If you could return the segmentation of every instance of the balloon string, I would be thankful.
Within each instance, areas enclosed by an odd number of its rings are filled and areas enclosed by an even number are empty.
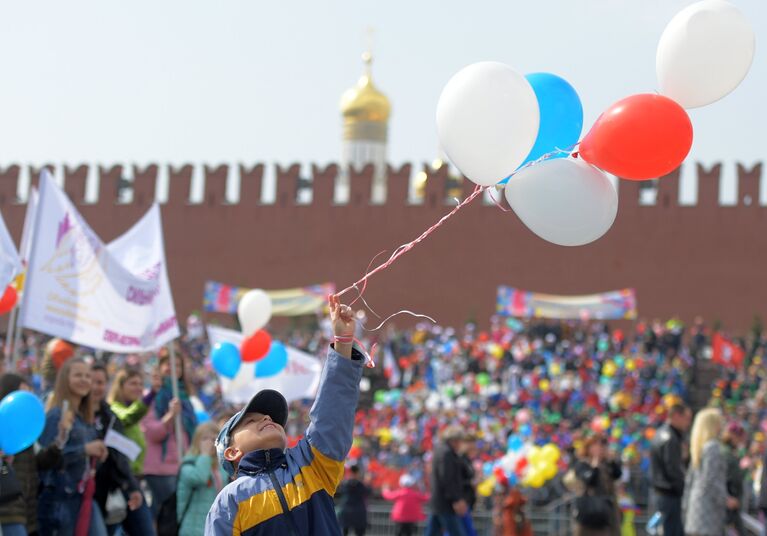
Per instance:
[[[472,194],[455,207],[449,213],[445,215],[436,223],[426,230],[414,240],[398,247],[390,257],[390,258],[371,271],[369,269],[362,278],[348,287],[336,293],[336,296],[339,297],[353,289],[362,285],[366,285],[367,281],[374,275],[384,270],[393,264],[398,259],[426,238],[442,225],[462,208],[471,202],[488,188],[477,185]]]
[[[492,188],[487,190],[490,197],[493,202],[501,211],[506,212],[510,212],[512,208],[507,208],[503,206],[500,202],[500,201],[496,200],[495,196],[493,195]]]
[[[377,327],[370,329],[362,328],[366,331],[372,332],[380,330],[390,319],[401,314],[408,314],[414,317],[419,318],[427,319],[435,324],[438,322],[428,315],[416,313],[408,310],[401,310],[395,313],[394,313],[382,321]]]

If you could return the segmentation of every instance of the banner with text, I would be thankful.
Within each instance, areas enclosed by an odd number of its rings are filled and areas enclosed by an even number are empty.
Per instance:
[[[335,293],[335,286],[332,282],[304,287],[281,290],[265,290],[272,300],[272,316],[296,316],[312,314],[326,305],[328,295]],[[204,295],[204,310],[208,312],[215,312],[236,314],[240,298],[251,289],[243,287],[237,287],[214,281],[208,281],[205,286]]]
[[[283,371],[274,376],[266,378],[255,378],[255,371],[256,363],[249,363],[243,362],[237,376],[232,380],[219,375],[224,402],[234,404],[245,404],[259,391],[263,389],[275,389],[284,395],[288,402],[301,399],[314,398],[319,383],[322,366],[318,359],[306,353],[286,345],[288,356],[288,363]],[[241,332],[216,326],[208,326],[207,330],[211,348],[218,343],[229,342],[239,347],[243,338]]]
[[[177,337],[179,333],[167,272],[159,207],[155,204],[136,225],[118,239],[106,246],[88,225],[64,193],[47,173],[43,172],[26,279],[21,321],[23,326],[90,347],[115,352],[137,352],[153,350]]]
[[[570,319],[598,319],[602,320],[613,319],[637,319],[637,303],[634,289],[625,289],[597,294],[566,296],[554,295],[531,292],[505,286],[499,286],[497,296],[497,311],[500,315],[529,318]]]

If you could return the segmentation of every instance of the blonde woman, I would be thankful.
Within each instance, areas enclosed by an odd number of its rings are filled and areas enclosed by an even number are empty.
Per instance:
[[[57,441],[63,457],[64,468],[40,471],[40,487],[38,499],[38,530],[41,535],[60,536],[72,536],[78,523],[82,526],[89,525],[89,535],[106,536],[107,530],[97,504],[87,505],[84,513],[90,505],[91,515],[89,524],[86,518],[80,520],[80,512],[84,501],[92,501],[92,470],[97,462],[107,460],[108,450],[103,441],[99,439],[94,423],[94,408],[91,398],[92,381],[90,364],[80,358],[71,358],[64,363],[58,373],[52,394],[48,401],[45,427],[39,440],[41,447],[47,447]],[[64,417],[73,423],[67,437],[59,437],[59,423]],[[63,415],[71,411],[72,416]]]
[[[719,439],[723,429],[723,419],[720,409],[708,408],[699,412],[695,417],[691,433],[690,456],[691,461],[687,476],[683,503],[684,507],[685,533],[689,536],[723,536],[725,529],[726,514],[729,501],[726,487],[727,475],[726,461],[722,443]]]
[[[177,513],[180,536],[203,536],[206,517],[218,493],[229,481],[228,476],[219,465],[216,453],[215,443],[219,430],[215,423],[207,422],[197,427],[192,440],[192,444],[182,463],[179,475],[177,494]]]

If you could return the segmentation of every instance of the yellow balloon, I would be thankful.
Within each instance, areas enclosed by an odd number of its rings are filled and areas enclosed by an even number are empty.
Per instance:
[[[631,359],[630,359],[626,361],[625,366],[628,371],[632,372],[636,370],[636,364],[635,360]]]
[[[542,454],[543,458],[547,463],[554,464],[560,459],[561,454],[558,446],[552,443],[544,445],[542,449]]]
[[[548,379],[541,379],[539,383],[539,387],[542,392],[548,392],[550,387],[550,383]]]
[[[495,476],[490,476],[485,480],[480,483],[477,488],[478,494],[484,497],[488,497],[492,494],[495,484]]]
[[[527,457],[529,464],[534,466],[539,465],[544,461],[542,449],[537,446],[533,446],[528,453]]]
[[[529,486],[533,488],[540,488],[545,484],[545,480],[544,476],[541,471],[536,471],[531,473],[529,477]]]
[[[543,467],[542,474],[546,481],[550,480],[556,476],[557,472],[557,466],[553,463],[548,463]]]
[[[616,374],[617,370],[617,366],[616,365],[613,361],[609,361],[607,362],[606,362],[603,368],[603,375],[609,378],[612,377]]]
[[[550,372],[552,376],[558,376],[561,372],[561,365],[558,363],[552,363],[550,367]]]

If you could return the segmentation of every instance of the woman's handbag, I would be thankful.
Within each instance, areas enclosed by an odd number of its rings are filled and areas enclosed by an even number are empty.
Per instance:
[[[22,496],[21,484],[17,476],[15,471],[11,465],[6,463],[0,458],[0,504],[4,504],[12,501]]]

